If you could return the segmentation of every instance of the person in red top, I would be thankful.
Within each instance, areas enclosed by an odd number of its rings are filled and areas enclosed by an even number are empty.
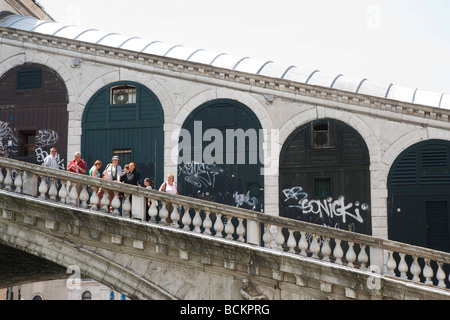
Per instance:
[[[67,167],[67,171],[77,173],[83,174],[86,173],[87,167],[85,161],[81,159],[81,153],[76,151],[75,155],[75,159],[71,161]],[[77,197],[76,202],[78,205],[79,195],[81,191],[81,184],[73,184],[76,188],[78,196]]]
[[[76,152],[75,155],[75,159],[70,162],[67,168],[67,171],[83,174],[86,173],[87,168],[86,165],[85,161],[81,159],[81,154],[80,152]]]

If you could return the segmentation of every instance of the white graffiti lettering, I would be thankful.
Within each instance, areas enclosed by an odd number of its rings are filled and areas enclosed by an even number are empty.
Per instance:
[[[46,130],[38,130],[38,134],[36,136],[36,146],[42,147],[56,144],[59,139],[59,136],[57,132],[49,129],[44,129]]]
[[[235,198],[236,207],[240,207],[241,205],[245,203],[253,207],[255,207],[258,203],[258,201],[256,197],[251,197],[250,199],[250,191],[247,192],[247,194],[240,194],[236,191],[233,195],[234,200]]]
[[[214,164],[210,165],[205,163],[199,163],[194,161],[190,161],[192,162],[185,163],[178,166],[178,175],[182,174],[186,175],[184,178],[187,182],[199,188],[203,186],[208,187],[214,187],[215,181],[215,177],[224,170],[220,168]]]
[[[285,202],[294,199],[298,204],[289,205],[289,207],[301,209],[303,214],[313,213],[317,215],[321,218],[323,218],[325,214],[330,218],[337,217],[341,217],[344,224],[347,222],[347,217],[350,217],[363,224],[363,219],[360,213],[360,210],[364,211],[368,209],[368,205],[364,203],[362,205],[358,200],[354,203],[345,203],[345,198],[343,195],[339,196],[337,200],[333,200],[330,196],[326,199],[320,200],[309,200],[307,192],[303,192],[303,188],[299,186],[296,186],[291,188],[282,190],[285,197]]]
[[[298,186],[287,189],[282,190],[286,198],[285,201],[286,202],[289,200],[293,199],[297,200],[299,205],[291,205],[288,207],[297,207],[303,210],[304,209],[301,203],[305,199],[307,199],[308,195],[307,193],[303,192],[303,188]]]
[[[318,214],[322,218],[323,214],[327,214],[331,218],[338,216],[342,217],[342,221],[346,224],[347,216],[351,217],[357,221],[363,224],[363,219],[360,214],[360,208],[363,210],[367,210],[368,206],[367,204],[360,205],[358,201],[354,203],[356,204],[351,203],[345,204],[345,199],[342,195],[338,197],[338,199],[333,201],[332,197],[322,200],[312,200],[304,199],[301,204],[303,208],[305,214],[310,213]],[[349,209],[352,209],[354,206],[354,213],[350,212]]]

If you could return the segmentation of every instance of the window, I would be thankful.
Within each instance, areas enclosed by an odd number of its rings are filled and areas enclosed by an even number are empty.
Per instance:
[[[317,123],[312,123],[312,129],[313,137],[312,146],[317,148],[328,147],[330,146],[329,141],[329,126],[328,122],[315,122]]]
[[[31,67],[27,67],[17,71],[16,77],[17,81],[17,90],[37,89],[42,87],[42,70],[38,68]]]
[[[124,165],[129,163],[133,160],[131,158],[132,150],[129,148],[125,149],[114,149],[113,152],[113,156],[118,156],[119,158],[119,163],[122,167],[123,170]]]
[[[137,104],[136,103],[136,88],[135,86],[127,85],[123,85],[121,86],[112,87],[111,90],[111,102],[110,100],[111,105]]]
[[[92,300],[92,297],[91,292],[87,291],[83,292],[82,296],[82,300]]]
[[[21,144],[20,153],[19,157],[34,157],[35,155],[35,151],[36,147],[35,143],[36,139],[36,131],[34,130],[27,130],[25,131],[20,131],[19,133],[19,137]]]
[[[327,177],[317,177],[319,178],[314,178],[314,187],[315,197],[320,198],[326,198],[331,196],[331,178]]]

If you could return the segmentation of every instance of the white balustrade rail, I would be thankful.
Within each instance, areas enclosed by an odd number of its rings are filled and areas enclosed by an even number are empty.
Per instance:
[[[145,223],[157,223],[173,228],[181,228],[187,231],[243,242],[308,258],[360,269],[403,280],[444,289],[450,288],[450,253],[443,252],[397,242],[362,234],[331,228],[296,220],[279,217],[180,195],[175,195],[139,187],[49,168],[10,159],[0,158],[0,187],[6,191],[24,194],[89,210],[97,210],[132,219],[138,219]],[[103,198],[99,201],[97,194],[99,187],[104,190]],[[113,199],[109,199],[108,190],[114,193]],[[147,206],[147,200],[151,200],[151,206]],[[118,197],[123,192],[123,198]]]

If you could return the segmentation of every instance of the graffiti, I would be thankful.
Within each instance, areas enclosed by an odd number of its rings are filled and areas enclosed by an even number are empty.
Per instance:
[[[359,211],[365,211],[370,207],[364,203],[362,204],[358,201],[355,202],[345,203],[345,197],[341,195],[335,200],[331,197],[320,200],[308,200],[308,194],[303,191],[302,187],[297,186],[288,189],[284,189],[283,193],[286,198],[285,202],[294,199],[299,204],[291,205],[288,207],[301,209],[303,214],[307,214],[311,213],[317,216],[318,215],[321,219],[325,217],[332,219],[339,216],[344,224],[347,222],[348,216],[360,223],[364,221]],[[349,230],[351,231],[355,229],[354,223],[348,226]]]
[[[46,129],[44,130],[38,130],[38,134],[36,136],[36,146],[41,147],[53,145],[57,143],[59,139],[59,136],[57,132],[52,130]]]
[[[203,186],[208,187],[214,187],[215,183],[215,177],[224,170],[220,168],[213,164],[208,164],[192,161],[190,162],[179,165],[178,170],[178,175],[182,174],[186,175],[184,178],[187,182],[199,188]]]
[[[44,159],[48,156],[48,152],[43,150],[42,149],[41,147],[37,147],[35,150],[36,156],[36,160],[38,164],[42,164],[44,163]],[[55,157],[57,161],[58,165],[60,169],[65,169],[64,163],[64,159],[60,159],[60,156],[58,152]]]
[[[15,155],[19,151],[17,149],[18,145],[18,141],[9,125],[9,123],[1,121],[0,122],[0,156],[7,157],[11,154]],[[3,142],[6,141],[6,143]]]
[[[245,203],[252,207],[256,207],[256,206],[258,203],[258,201],[256,197],[251,197],[250,199],[250,191],[247,192],[247,194],[240,194],[236,191],[233,195],[234,200],[235,198],[236,207],[240,207],[241,205]]]
[[[342,222],[346,224],[347,216],[351,217],[362,224],[363,220],[360,214],[360,208],[364,211],[368,209],[368,204],[363,204],[360,206],[359,200],[354,203],[350,203],[346,204],[344,196],[340,195],[338,199],[333,201],[332,197],[322,200],[311,200],[305,199],[302,201],[303,213],[310,213],[318,214],[322,219],[324,212],[328,217],[332,218],[335,216],[342,217]],[[353,213],[348,210],[353,209]]]
[[[286,189],[282,190],[286,198],[285,201],[286,202],[292,199],[297,200],[299,205],[291,205],[288,207],[297,207],[303,210],[302,201],[308,197],[308,194],[304,192],[302,187],[297,186],[289,189]]]

